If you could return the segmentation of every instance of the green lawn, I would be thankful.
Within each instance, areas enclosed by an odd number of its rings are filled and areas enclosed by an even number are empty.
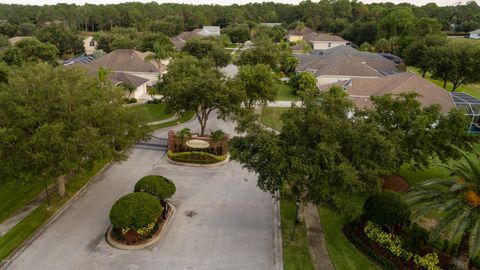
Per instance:
[[[286,101],[295,100],[298,98],[296,94],[294,92],[292,88],[292,87],[285,83],[278,83],[277,86],[278,90],[277,91],[277,95],[276,100],[281,101]]]
[[[195,113],[193,112],[186,112],[179,118],[175,120],[160,124],[149,126],[153,129],[157,129],[164,128],[177,125],[177,123],[183,123],[188,121],[194,117]]]
[[[380,269],[352,245],[343,232],[343,228],[345,225],[344,219],[336,212],[323,207],[319,208],[319,213],[327,247],[328,252],[336,270],[363,269]],[[361,208],[367,196],[366,194],[358,194],[350,197],[352,205],[356,207]]]
[[[280,120],[280,115],[284,112],[288,110],[290,108],[284,107],[264,107],[262,111],[261,119],[260,119],[263,124],[267,126],[275,129],[280,130],[282,126],[282,122]]]
[[[467,38],[452,38],[447,40],[449,40],[449,42],[454,43],[460,44],[464,43],[465,44],[476,45],[480,45],[480,40],[471,39]]]
[[[165,111],[166,105],[165,103],[161,103],[157,104],[149,104],[135,105],[128,107],[129,110],[138,111],[143,109],[146,113],[148,121],[151,122],[163,120],[172,117],[173,115],[172,113],[168,113]]]
[[[13,228],[6,234],[0,237],[0,261],[8,257],[11,253],[43,224],[51,216],[62,206],[102,168],[109,162],[105,160],[96,163],[92,169],[71,179],[66,185],[66,195],[63,199],[54,193],[51,198],[52,204],[48,210],[46,202],[43,203]]]
[[[470,84],[468,85],[463,85],[457,88],[455,92],[464,92],[469,94],[475,97],[480,98],[480,84]],[[427,73],[425,77],[442,88],[444,83],[440,80],[438,80],[432,79],[429,73]],[[410,71],[415,73],[421,76],[421,73],[417,68],[409,66],[406,71]],[[453,87],[451,83],[447,83],[447,91],[451,91]]]
[[[33,199],[42,191],[43,187],[43,182],[33,182],[25,183],[14,181],[10,181],[0,185],[0,224],[8,218],[8,217],[27,204]]]
[[[289,198],[286,196],[282,196],[280,204],[281,212],[282,247],[283,251],[283,261],[285,270],[305,270],[314,269],[313,264],[310,257],[307,234],[305,225],[303,223],[296,226],[295,237],[292,242],[291,238],[293,227],[293,223],[295,219],[296,205],[293,199]]]

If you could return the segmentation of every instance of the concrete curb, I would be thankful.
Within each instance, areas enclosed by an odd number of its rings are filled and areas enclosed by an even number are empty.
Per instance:
[[[222,166],[230,161],[230,155],[228,154],[225,160],[216,163],[210,164],[205,164],[187,163],[179,162],[172,160],[168,157],[168,153],[167,155],[166,153],[165,158],[167,161],[169,163],[180,166],[195,167],[207,167],[205,168],[213,167],[218,167]]]
[[[113,227],[109,225],[109,229],[107,230],[105,239],[108,244],[113,247],[118,249],[125,250],[138,250],[147,248],[152,246],[158,243],[163,237],[162,237],[166,232],[172,218],[176,211],[175,206],[169,202],[167,202],[170,210],[166,219],[162,226],[155,235],[151,238],[145,241],[144,243],[136,245],[127,245],[116,241],[112,238],[111,233]]]
[[[61,207],[42,225],[10,254],[6,259],[0,262],[0,269],[5,269],[29,246],[54,222],[65,213],[66,210],[70,207],[71,203],[79,198],[85,194],[86,190],[98,180],[113,164],[113,162],[109,162],[79,190]]]
[[[280,199],[280,195],[278,191],[274,195],[273,200],[274,207],[273,226],[274,226],[273,231],[273,241],[274,239],[273,247],[273,256],[274,262],[273,262],[275,270],[283,270],[283,252],[282,241],[281,226]]]

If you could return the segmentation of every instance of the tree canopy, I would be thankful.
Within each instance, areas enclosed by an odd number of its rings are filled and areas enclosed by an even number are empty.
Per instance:
[[[207,123],[212,112],[218,109],[218,117],[223,118],[228,114],[236,110],[241,102],[242,95],[236,88],[226,87],[226,81],[220,72],[209,58],[198,59],[190,55],[186,55],[172,61],[169,66],[169,72],[163,76],[163,80],[159,85],[159,91],[163,95],[168,108],[175,112],[180,113],[188,111],[195,111],[197,120],[199,121],[201,128],[200,132],[203,137]]]
[[[9,65],[21,65],[26,63],[37,62],[41,62],[48,63],[52,65],[57,65],[57,59],[58,49],[53,45],[48,43],[44,43],[35,38],[27,38],[18,42],[14,45],[7,48],[3,53],[2,57],[3,61]]]
[[[110,159],[119,160],[125,158],[129,147],[138,140],[146,138],[149,130],[144,123],[144,116],[123,107],[123,92],[117,88],[102,84],[97,78],[86,75],[82,69],[72,68],[53,68],[46,64],[31,64],[16,68],[11,68],[8,73],[8,82],[0,85],[0,132],[3,142],[0,146],[0,179],[47,180],[64,175],[68,176],[88,168],[101,159]]]
[[[219,43],[212,40],[201,38],[194,38],[187,41],[182,49],[182,51],[187,53],[200,59],[207,58],[213,61],[217,67],[227,66],[230,57],[229,53],[225,51]]]
[[[245,99],[243,103],[244,107],[251,108],[258,103],[265,105],[268,102],[274,101],[277,93],[276,82],[275,76],[271,68],[264,64],[257,64],[252,66],[250,65],[241,66],[235,80],[235,86],[239,87],[239,89],[245,93]]]

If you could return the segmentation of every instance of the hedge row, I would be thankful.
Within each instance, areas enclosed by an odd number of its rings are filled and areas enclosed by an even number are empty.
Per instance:
[[[134,188],[134,192],[145,192],[151,194],[159,200],[164,200],[171,197],[176,191],[176,187],[172,181],[162,176],[154,175],[150,175],[144,177],[137,182]]]
[[[188,163],[201,164],[212,164],[217,163],[223,161],[227,158],[227,155],[220,155],[222,156],[212,154],[207,152],[197,152],[199,151],[185,152],[173,153],[172,151],[168,151],[167,156],[172,160],[178,162]]]
[[[134,192],[136,193],[131,193],[124,196],[114,203],[110,212],[110,220],[114,228],[121,229],[125,232],[132,228],[138,230],[146,227],[152,223],[156,223],[158,218],[162,212],[163,208],[155,197],[150,194],[143,192]]]
[[[397,269],[394,263],[393,263],[387,258],[381,254],[372,249],[361,239],[354,233],[353,229],[355,225],[353,224],[349,224],[344,227],[344,232],[346,236],[354,246],[376,262],[381,266],[386,269],[390,270],[394,270]]]

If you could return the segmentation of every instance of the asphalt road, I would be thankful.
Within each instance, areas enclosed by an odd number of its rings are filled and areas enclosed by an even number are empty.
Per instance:
[[[270,195],[262,192],[256,187],[256,176],[242,169],[238,163],[232,161],[218,168],[199,168],[178,166],[167,163],[161,151],[134,149],[128,160],[114,165],[80,197],[31,244],[25,249],[8,265],[8,269],[33,269],[37,270],[74,269],[165,269],[169,270],[188,269],[274,269],[274,206]],[[132,191],[136,181],[147,174],[156,174],[168,177],[176,184],[177,190],[171,201],[176,206],[177,210],[162,240],[154,246],[146,250],[128,251],[117,250],[108,245],[103,238],[110,224],[108,216],[111,207],[118,198]],[[208,125],[212,130],[220,128],[233,135],[233,124],[213,119]],[[193,132],[198,131],[198,125],[194,120],[176,128],[190,127]],[[154,135],[165,137],[166,131],[158,130]]]

